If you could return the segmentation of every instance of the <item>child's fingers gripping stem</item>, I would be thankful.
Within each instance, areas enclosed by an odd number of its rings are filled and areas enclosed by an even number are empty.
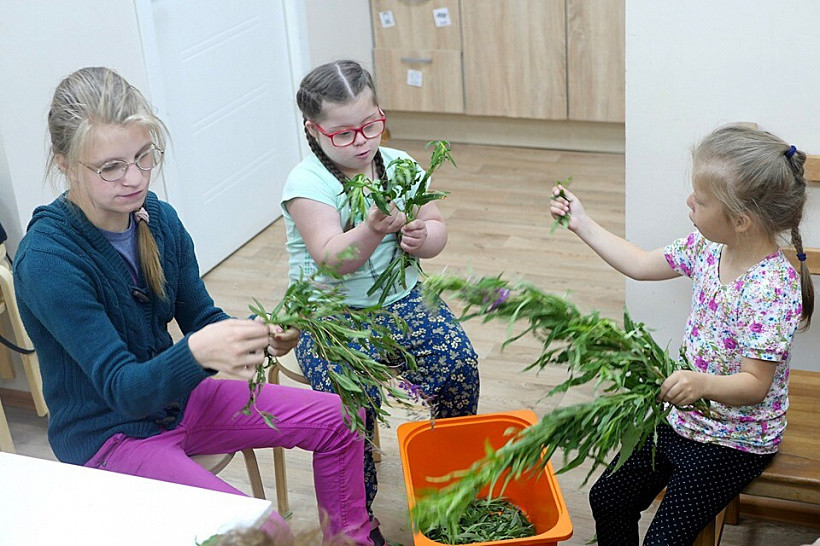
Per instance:
[[[412,254],[420,248],[421,248],[427,238],[428,233],[426,223],[422,220],[416,219],[402,227],[401,248],[406,252]]]
[[[294,327],[288,327],[285,331],[280,325],[270,324],[268,327],[268,332],[269,342],[267,350],[270,355],[275,356],[283,356],[295,348],[298,342],[302,331]]]
[[[395,203],[390,203],[390,214],[386,215],[374,204],[369,209],[366,221],[371,230],[380,235],[385,235],[399,231],[406,224],[407,220],[405,214],[396,207]]]
[[[689,370],[676,370],[662,383],[659,395],[661,401],[668,402],[678,407],[687,406],[693,403],[704,396],[704,387],[703,382],[706,376],[705,374]]]
[[[570,220],[567,228],[575,232],[584,220],[586,214],[583,206],[578,198],[561,184],[557,184],[552,190],[552,197],[550,201],[550,213],[553,219],[558,219],[570,215]]]

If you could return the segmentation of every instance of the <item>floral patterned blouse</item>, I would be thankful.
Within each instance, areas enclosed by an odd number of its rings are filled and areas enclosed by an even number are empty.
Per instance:
[[[711,419],[697,412],[673,408],[668,417],[669,424],[682,436],[705,443],[714,443],[752,453],[763,454],[776,452],[786,425],[785,415],[788,405],[789,350],[802,312],[800,283],[798,274],[780,250],[766,257],[740,277],[725,285],[719,280],[718,265],[724,245],[707,240],[697,231],[686,237],[677,240],[665,248],[665,258],[674,270],[691,278],[693,282],[691,309],[686,325],[683,342],[687,359],[697,371],[719,375],[728,375],[740,372],[742,356],[771,362],[776,368],[772,385],[764,400],[759,404],[743,406],[729,406],[712,401],[714,415]]]

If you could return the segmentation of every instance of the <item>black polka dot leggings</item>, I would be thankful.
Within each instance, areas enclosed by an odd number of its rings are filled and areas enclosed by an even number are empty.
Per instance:
[[[774,456],[753,454],[722,446],[697,442],[680,436],[666,423],[657,428],[658,440],[653,463],[651,436],[641,449],[635,451],[616,473],[611,472],[617,456],[591,489],[589,499],[595,521],[598,544],[602,546],[626,546],[639,544],[639,520],[642,511],[649,507],[660,491],[666,486],[666,492],[644,539],[644,546],[691,546],[698,534],[742,489],[762,472]]]

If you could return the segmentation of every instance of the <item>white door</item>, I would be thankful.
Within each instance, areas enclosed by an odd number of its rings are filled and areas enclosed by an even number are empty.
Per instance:
[[[171,138],[164,171],[165,191],[169,202],[176,208],[194,241],[201,272],[205,273],[281,215],[279,201],[287,173],[300,159],[301,120],[295,107],[294,74],[301,74],[302,50],[299,25],[302,21],[290,0],[245,0],[236,3],[219,0],[136,0],[149,80],[151,100],[170,130]]]

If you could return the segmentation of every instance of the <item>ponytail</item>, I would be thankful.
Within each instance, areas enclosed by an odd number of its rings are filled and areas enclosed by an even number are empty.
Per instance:
[[[802,242],[802,238],[797,227],[794,227],[791,232],[791,242],[797,252],[799,263],[799,271],[801,283],[802,309],[801,319],[803,323],[800,329],[801,332],[806,330],[810,327],[814,306],[814,288],[810,270],[806,263],[804,250]]]
[[[137,217],[138,249],[142,272],[151,291],[157,296],[162,299],[166,299],[165,285],[166,280],[160,259],[157,245],[153,235],[149,228],[146,214],[145,218]],[[144,213],[144,209],[141,209],[137,214]]]

